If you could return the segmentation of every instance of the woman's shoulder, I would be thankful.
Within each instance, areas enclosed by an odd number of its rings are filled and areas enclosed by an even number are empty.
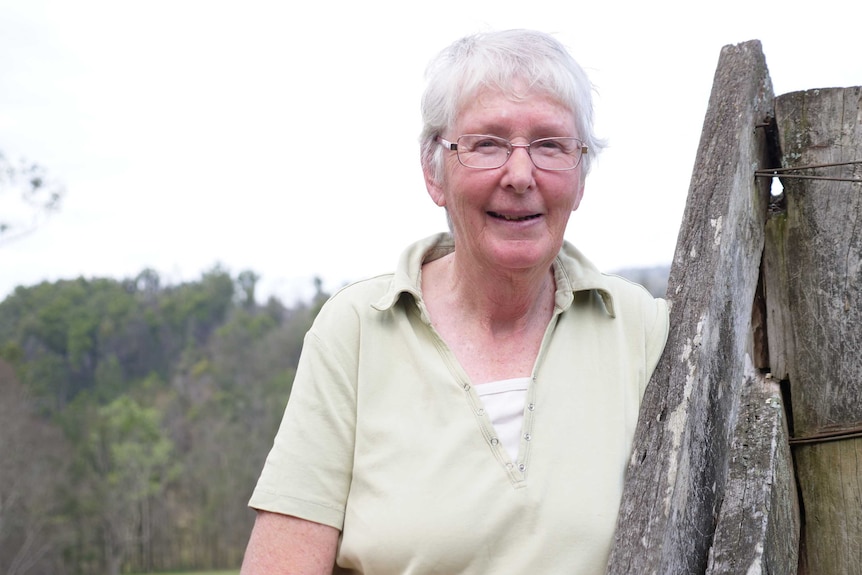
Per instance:
[[[321,308],[319,315],[330,314],[343,314],[351,310],[357,313],[370,309],[390,291],[394,276],[394,273],[384,273],[348,283],[334,291]]]
[[[669,308],[666,300],[653,295],[643,286],[626,278],[612,274],[604,274],[612,291],[617,315],[629,329],[634,329],[645,334],[648,339],[659,344],[659,348],[663,347],[669,331]]]
[[[616,299],[620,299],[633,304],[640,305],[652,305],[656,302],[665,300],[654,295],[643,285],[618,274],[602,272],[602,276],[608,288],[612,293]]]
[[[403,251],[393,272],[380,274],[346,284],[335,292],[321,309],[321,313],[343,313],[350,310],[360,313],[387,312],[395,307],[405,293],[415,299],[421,299],[421,270],[423,262],[440,257],[451,251],[451,237],[444,233],[424,238],[410,245]]]
[[[647,288],[640,284],[626,278],[612,274],[606,274],[609,280],[615,287],[621,306],[635,306],[645,313],[652,314],[660,314],[665,321],[668,313],[668,308],[666,300],[651,293]]]
[[[637,309],[651,309],[662,308],[665,304],[663,299],[655,297],[644,286],[619,275],[600,271],[586,256],[570,243],[566,242],[561,250],[559,260],[559,268],[564,271],[562,275],[558,274],[558,282],[563,281],[567,282],[566,286],[573,291],[594,291],[598,293],[607,308],[610,315],[614,316],[620,313]]]

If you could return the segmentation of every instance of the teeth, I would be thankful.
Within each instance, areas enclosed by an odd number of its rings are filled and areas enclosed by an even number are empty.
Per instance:
[[[503,219],[507,221],[523,221],[531,219],[538,217],[538,215],[520,216],[509,216],[501,214],[494,212],[489,212],[490,215],[497,218]]]

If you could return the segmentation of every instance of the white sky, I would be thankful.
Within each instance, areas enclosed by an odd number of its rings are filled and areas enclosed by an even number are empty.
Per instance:
[[[43,165],[68,189],[61,208],[30,235],[0,245],[0,299],[17,286],[81,276],[133,277],[147,266],[156,269],[166,284],[195,279],[218,263],[234,274],[249,268],[261,275],[261,295],[276,294],[288,303],[310,289],[312,276],[319,275],[328,287],[393,269],[401,249],[415,239],[445,229],[445,217],[426,195],[418,161],[419,104],[425,66],[435,53],[460,36],[482,30],[527,27],[555,33],[587,70],[597,88],[596,131],[611,142],[588,179],[584,200],[570,222],[567,236],[604,270],[671,262],[720,47],[752,39],[761,40],[776,94],[805,89],[862,84],[859,36],[862,2],[767,0],[692,2],[437,1],[420,3],[369,1],[292,2],[187,0],[0,0],[0,148],[8,157],[24,157]],[[343,155],[319,155],[317,149],[331,149],[333,138],[343,144]]]

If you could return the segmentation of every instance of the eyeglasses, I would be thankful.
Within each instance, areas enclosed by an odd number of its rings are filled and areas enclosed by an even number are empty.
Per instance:
[[[459,162],[465,167],[477,169],[494,169],[503,166],[516,148],[525,148],[535,166],[540,169],[554,171],[572,170],[578,166],[583,155],[588,153],[587,145],[575,137],[557,137],[536,139],[528,144],[513,144],[507,139],[489,135],[467,134],[460,136],[454,144],[438,136],[437,140],[445,149],[456,152]]]

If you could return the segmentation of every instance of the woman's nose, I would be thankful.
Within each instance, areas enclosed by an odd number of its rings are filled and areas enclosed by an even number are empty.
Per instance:
[[[533,181],[533,172],[535,168],[526,146],[514,146],[511,154],[506,164],[507,173],[506,177],[508,181],[506,183],[507,187],[511,187],[517,193],[523,193],[529,189]]]

